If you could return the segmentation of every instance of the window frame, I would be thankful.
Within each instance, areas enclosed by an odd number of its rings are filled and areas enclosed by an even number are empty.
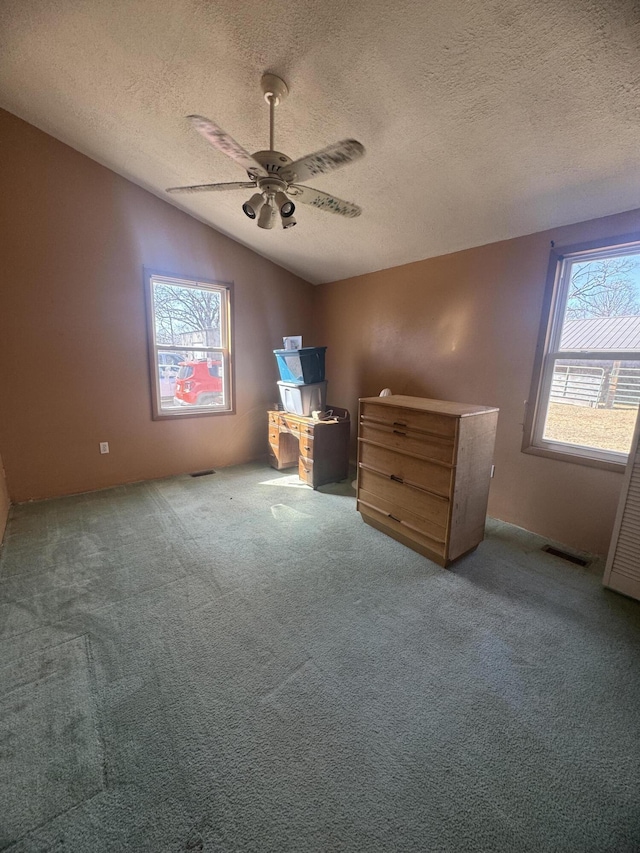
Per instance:
[[[235,414],[235,372],[233,368],[233,319],[234,315],[233,292],[233,282],[212,280],[198,276],[179,275],[151,269],[144,267],[144,285],[147,327],[148,358],[150,379],[152,420],[158,420],[231,415]],[[191,288],[201,290],[221,291],[221,342],[219,347],[203,346],[182,346],[158,344],[156,340],[155,312],[153,294],[153,286],[154,282]],[[198,352],[207,351],[220,353],[222,357],[224,388],[228,389],[228,407],[213,409],[207,406],[184,407],[173,409],[162,409],[159,382],[159,365],[157,356],[158,352],[175,352],[177,348],[183,351],[193,350]]]
[[[640,233],[633,233],[607,239],[603,239],[562,247],[555,247],[552,241],[531,385],[529,397],[525,404],[522,452],[577,464],[609,470],[624,471],[628,458],[628,454],[580,445],[571,445],[542,438],[553,373],[553,365],[556,359],[605,360],[638,360],[640,367],[640,353],[633,355],[631,351],[601,350],[597,351],[559,350],[569,285],[569,275],[565,273],[565,261],[586,261],[640,252]]]

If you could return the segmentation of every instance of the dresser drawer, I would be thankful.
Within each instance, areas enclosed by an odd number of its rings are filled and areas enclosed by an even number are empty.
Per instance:
[[[358,471],[358,494],[363,490],[379,498],[393,506],[396,510],[393,514],[399,517],[398,511],[408,510],[415,518],[422,519],[443,528],[447,528],[450,502],[445,498],[441,498],[420,489],[398,483],[382,475],[360,467]]]
[[[361,464],[399,482],[415,486],[445,497],[449,497],[452,485],[453,469],[447,466],[398,452],[373,444],[369,444],[361,440],[359,446],[359,460]]]
[[[457,418],[427,412],[380,404],[366,402],[361,404],[361,424],[378,423],[392,427],[400,430],[407,429],[420,431],[453,439],[455,435],[457,423]]]
[[[373,509],[408,528],[428,537],[436,543],[444,546],[446,539],[446,526],[423,518],[405,507],[399,507],[395,504],[365,489],[360,489],[358,496],[358,510],[362,504],[369,509]]]
[[[358,508],[365,520],[383,532],[397,539],[407,546],[413,548],[437,563],[444,565],[446,557],[446,544],[435,540],[407,524],[381,512],[377,508],[368,506],[363,502],[359,502]]]
[[[454,459],[454,441],[450,439],[413,431],[407,429],[363,421],[360,426],[360,437],[365,440],[410,454],[452,464]]]

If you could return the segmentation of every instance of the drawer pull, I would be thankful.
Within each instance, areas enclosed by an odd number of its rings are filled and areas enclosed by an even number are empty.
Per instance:
[[[394,429],[393,432],[395,434],[406,437],[407,433],[404,431]]]
[[[407,423],[405,422],[393,422],[393,426],[407,427]]]
[[[401,484],[404,482],[403,478],[400,477],[392,474],[390,477],[391,480]]]
[[[308,446],[304,446],[303,448],[305,451],[309,451],[312,449]]]
[[[393,515],[389,513],[388,516],[391,519],[399,523],[402,523],[401,519],[400,519]]]

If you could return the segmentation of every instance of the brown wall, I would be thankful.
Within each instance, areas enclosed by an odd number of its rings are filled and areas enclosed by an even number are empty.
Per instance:
[[[357,397],[377,394],[386,386],[396,393],[498,406],[500,411],[495,459],[496,469],[490,496],[490,514],[574,547],[603,554],[608,547],[622,479],[621,474],[521,453],[524,401],[528,399],[551,241],[559,246],[640,231],[640,210],[452,254],[321,286],[317,295],[321,315],[318,339],[327,345],[327,374],[334,403],[357,411]]]
[[[3,467],[2,459],[0,456],[0,543],[2,542],[10,505]]]
[[[277,370],[271,350],[279,345],[283,334],[300,333],[310,338],[313,296],[312,286],[10,114],[0,111],[0,234],[3,271],[0,298],[0,351],[2,398],[0,413],[0,444],[12,501],[91,490],[121,483],[243,462],[265,455],[265,410],[274,399]],[[160,271],[235,282],[235,325],[236,415],[153,422],[151,413],[143,283],[143,265]],[[110,455],[99,455],[99,441],[110,442]]]
[[[357,411],[357,398],[389,386],[395,392],[500,406],[500,417],[489,513],[570,545],[602,553],[607,551],[622,475],[521,453],[523,403],[528,396],[551,239],[559,246],[640,231],[639,211],[494,244],[314,288],[15,117],[0,111],[0,238],[4,272],[0,296],[0,393],[0,441],[11,499],[15,501],[94,489],[125,482],[237,463],[264,456],[264,411],[274,397],[276,369],[271,353],[285,333],[300,333],[326,345],[330,401]],[[167,272],[235,282],[236,415],[155,422],[151,421],[142,266]],[[100,456],[98,442],[110,441],[111,454]]]

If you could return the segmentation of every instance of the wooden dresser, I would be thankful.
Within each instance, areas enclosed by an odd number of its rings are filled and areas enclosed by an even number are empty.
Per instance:
[[[498,409],[398,395],[360,399],[359,411],[357,508],[365,521],[444,567],[476,547],[483,540]]]
[[[349,466],[350,418],[347,410],[334,407],[332,411],[335,417],[325,421],[315,421],[311,418],[280,411],[269,411],[269,461],[271,466],[279,470],[297,466],[300,479],[315,489],[322,485],[347,478]]]

